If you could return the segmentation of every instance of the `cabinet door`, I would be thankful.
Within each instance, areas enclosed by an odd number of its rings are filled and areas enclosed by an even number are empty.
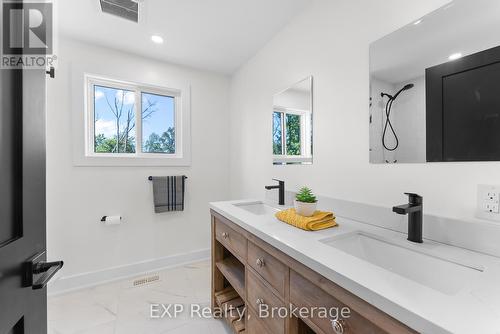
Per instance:
[[[273,334],[267,330],[264,326],[263,322],[257,317],[253,311],[247,308],[246,333],[251,334]]]
[[[273,293],[260,277],[247,267],[247,308],[251,308],[258,317],[259,321],[263,322],[267,328],[271,329],[273,334],[283,334],[285,326],[285,318],[279,316],[277,311],[286,307],[282,300]],[[273,314],[273,309],[274,311],[274,317]]]
[[[253,243],[248,241],[248,264],[272,286],[276,290],[280,297],[284,298],[286,281],[288,269],[285,265]]]
[[[326,310],[334,310],[326,317],[317,313],[313,314],[306,319],[302,319],[306,322],[310,322],[325,333],[339,333],[362,334],[381,334],[387,332],[377,327],[360,315],[351,310],[349,316],[344,318],[340,316],[342,309],[348,307],[324,291],[305,278],[291,270],[290,283],[290,301],[294,306],[302,308],[303,307],[311,310],[314,308],[326,308]]]

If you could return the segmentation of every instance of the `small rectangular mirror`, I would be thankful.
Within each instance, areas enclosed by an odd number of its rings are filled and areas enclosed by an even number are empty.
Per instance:
[[[277,165],[296,164],[312,164],[313,158],[313,121],[313,78],[311,76],[291,86],[285,90],[275,95],[273,101],[272,126],[272,136],[273,164]]]

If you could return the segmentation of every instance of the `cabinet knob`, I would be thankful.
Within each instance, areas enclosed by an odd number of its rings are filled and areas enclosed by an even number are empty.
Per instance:
[[[228,233],[224,232],[223,231],[222,236],[224,239],[228,239],[229,235]]]
[[[264,259],[262,259],[258,258],[256,261],[256,265],[261,268],[265,266],[265,262]]]
[[[343,334],[347,333],[347,324],[345,320],[340,320],[336,319],[338,320],[333,320],[331,321],[333,330],[335,334]]]

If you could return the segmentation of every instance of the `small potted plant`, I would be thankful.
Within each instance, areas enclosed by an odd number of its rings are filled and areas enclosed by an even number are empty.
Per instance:
[[[303,186],[297,194],[294,202],[294,206],[297,214],[307,217],[311,216],[315,213],[317,205],[317,201],[316,197],[309,188]]]

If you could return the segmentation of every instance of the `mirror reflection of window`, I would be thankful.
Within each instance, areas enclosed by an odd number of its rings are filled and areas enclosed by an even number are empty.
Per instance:
[[[305,114],[296,114],[279,111],[275,111],[273,114],[273,155],[294,156],[298,156],[302,155],[302,148],[303,146],[302,141],[303,137],[301,132],[303,127],[302,125],[305,121]]]
[[[289,155],[297,156],[302,154],[301,149],[301,126],[303,115],[286,114],[286,154]]]
[[[312,76],[301,81],[280,93],[275,95],[274,99],[273,118],[273,130],[272,134],[273,146],[273,163],[281,165],[286,164],[312,164]]]
[[[276,155],[283,155],[285,154],[283,150],[284,147],[283,142],[283,118],[284,114],[280,112],[275,111],[273,114],[273,154]]]

